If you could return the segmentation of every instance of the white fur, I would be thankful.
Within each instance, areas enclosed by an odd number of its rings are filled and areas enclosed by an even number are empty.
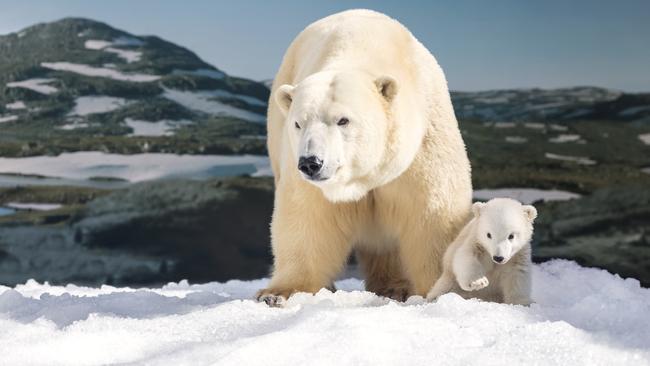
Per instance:
[[[259,297],[287,296],[296,291],[315,292],[331,283],[345,263],[354,248],[366,272],[366,283],[369,289],[389,296],[402,297],[406,294],[425,294],[441,272],[440,260],[445,249],[469,217],[471,204],[471,184],[469,163],[451,103],[444,75],[434,58],[403,25],[382,14],[367,10],[352,10],[329,16],[310,25],[297,36],[287,51],[274,81],[268,115],[268,149],[276,184],[275,205],[271,227],[274,262],[274,272],[269,288],[260,292]],[[311,179],[297,169],[299,158],[314,155],[324,162],[318,180]],[[337,123],[346,117],[350,122],[342,127]]]
[[[530,242],[533,232],[533,222],[538,212],[532,205],[523,205],[515,200],[504,198],[495,198],[486,203],[477,202],[471,207],[475,217],[464,228],[447,250],[443,259],[443,274],[427,295],[427,299],[432,300],[447,292],[454,291],[466,297],[474,297],[513,304],[530,304],[530,255]],[[498,263],[493,259],[496,255],[504,260]]]

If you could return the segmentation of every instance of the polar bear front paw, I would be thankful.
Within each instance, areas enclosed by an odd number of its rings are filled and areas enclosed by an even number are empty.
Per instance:
[[[289,291],[278,291],[270,289],[263,289],[258,291],[255,297],[257,301],[266,303],[270,307],[283,307],[286,303],[287,300],[291,294]]]
[[[480,278],[470,282],[466,290],[469,291],[476,291],[484,288],[488,286],[489,282],[486,276],[484,276]]]

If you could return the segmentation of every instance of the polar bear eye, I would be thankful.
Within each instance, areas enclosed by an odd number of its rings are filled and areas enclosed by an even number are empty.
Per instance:
[[[508,240],[513,240],[514,238],[514,234],[511,233],[508,237]]]
[[[338,126],[343,126],[348,124],[349,123],[349,119],[344,117],[340,119],[337,123]]]
[[[487,233],[487,238],[490,239],[492,238],[491,233]]]
[[[300,124],[299,126],[298,122],[294,122],[295,128],[297,129],[301,129]]]

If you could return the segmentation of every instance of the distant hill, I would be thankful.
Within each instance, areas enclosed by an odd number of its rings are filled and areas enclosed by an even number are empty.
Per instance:
[[[524,89],[498,90],[475,92],[452,92],[451,94],[457,117],[462,120],[476,120],[488,122],[509,121],[542,121],[599,120],[632,121],[645,121],[650,122],[650,93],[644,93],[632,94],[608,89],[592,87],[575,87],[560,89]]]
[[[268,89],[263,83],[230,76],[202,60],[189,50],[154,36],[138,36],[89,19],[68,18],[55,22],[35,25],[18,32],[0,37],[0,155],[28,155],[53,154],[62,151],[90,149],[126,153],[149,151],[178,151],[190,153],[206,153],[213,152],[234,153],[249,152],[264,153],[264,143],[256,136],[265,134],[264,127]]]

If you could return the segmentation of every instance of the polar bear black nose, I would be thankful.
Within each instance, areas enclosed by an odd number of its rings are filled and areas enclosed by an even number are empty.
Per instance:
[[[313,177],[319,173],[323,165],[322,160],[317,157],[312,155],[308,157],[300,157],[299,159],[298,168],[301,172],[310,177]]]
[[[499,263],[503,262],[504,258],[505,257],[499,256],[493,256],[493,260],[497,263]]]

